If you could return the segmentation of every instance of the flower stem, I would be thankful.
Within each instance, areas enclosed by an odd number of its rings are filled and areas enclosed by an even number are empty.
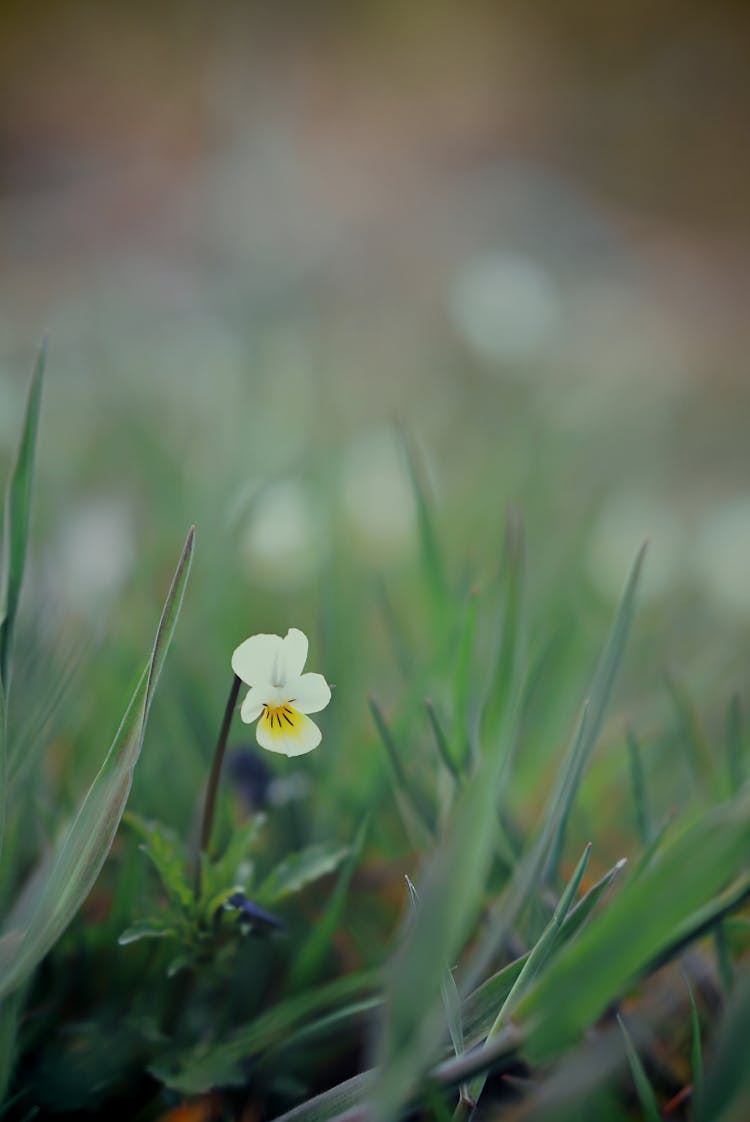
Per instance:
[[[205,797],[196,869],[196,896],[200,895],[201,865],[201,854],[208,851],[213,825],[216,800],[220,775],[230,727],[241,683],[240,678],[234,675],[226,705],[215,749]]]

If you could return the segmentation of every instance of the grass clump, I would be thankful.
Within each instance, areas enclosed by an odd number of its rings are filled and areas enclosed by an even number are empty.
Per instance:
[[[683,1117],[702,1122],[741,1117],[750,1084],[740,1045],[748,1015],[745,902],[750,894],[750,834],[745,741],[739,699],[730,701],[726,749],[696,752],[692,703],[679,694],[680,737],[667,743],[651,718],[654,692],[629,655],[644,551],[638,555],[605,639],[598,618],[571,619],[566,587],[552,590],[539,608],[528,592],[535,578],[517,511],[507,521],[501,563],[490,578],[455,576],[462,564],[445,548],[416,448],[403,438],[418,530],[418,562],[369,594],[344,548],[321,595],[286,605],[298,618],[270,620],[278,605],[251,604],[210,565],[215,542],[182,607],[195,546],[191,529],[171,581],[149,659],[118,727],[111,665],[94,665],[83,716],[76,674],[31,745],[18,734],[37,703],[35,664],[61,676],[54,645],[34,618],[16,620],[27,550],[32,470],[44,357],[35,374],[6,506],[0,674],[3,929],[0,938],[0,1072],[6,1117],[176,1118],[188,1107],[197,1118],[282,1118],[287,1122],[323,1122],[345,1115],[392,1122],[407,1116],[541,1118]],[[249,630],[263,636],[299,622],[309,628],[335,689],[320,749],[298,758],[263,753],[233,724],[237,687],[219,721],[231,651]],[[73,730],[117,728],[111,747],[98,762],[88,736],[78,753]],[[181,609],[183,619],[158,698],[153,695]],[[617,690],[622,671],[633,700],[627,715],[619,711]],[[44,749],[58,776],[51,797]],[[602,644],[598,662],[591,657],[594,631]]]

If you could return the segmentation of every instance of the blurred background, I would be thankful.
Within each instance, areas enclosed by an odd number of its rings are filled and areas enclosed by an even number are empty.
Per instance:
[[[750,11],[743,2],[510,3],[216,4],[64,2],[4,2],[0,45],[0,460],[10,463],[35,347],[45,332],[51,338],[26,605],[35,604],[39,627],[89,658],[110,631],[106,671],[133,669],[189,523],[198,523],[198,552],[181,644],[187,681],[206,683],[216,712],[222,705],[228,648],[253,631],[306,625],[326,654],[328,677],[342,682],[357,657],[359,615],[386,583],[414,570],[416,547],[414,499],[400,447],[400,425],[417,447],[447,555],[466,581],[482,581],[496,566],[506,508],[515,503],[526,516],[533,602],[541,615],[553,588],[561,631],[607,620],[640,542],[650,540],[643,605],[658,640],[644,646],[641,677],[670,670],[704,690],[721,681],[723,695],[742,684],[750,620],[750,489],[747,476],[750,219]],[[365,727],[364,689],[389,686],[383,675],[355,689],[349,704]]]

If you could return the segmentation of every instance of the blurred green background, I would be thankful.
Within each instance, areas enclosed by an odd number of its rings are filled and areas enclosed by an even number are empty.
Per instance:
[[[233,646],[251,632],[301,626],[311,633],[313,660],[339,688],[327,729],[340,785],[366,802],[370,779],[352,729],[372,741],[365,693],[390,697],[398,680],[388,618],[421,639],[414,503],[397,432],[402,424],[419,449],[456,590],[487,582],[496,565],[506,508],[517,504],[527,520],[532,612],[577,657],[594,650],[639,544],[650,540],[635,672],[638,688],[662,691],[665,671],[705,696],[720,682],[722,702],[740,686],[750,620],[750,494],[747,481],[748,343],[750,12],[740,3],[421,4],[107,4],[4,3],[0,66],[0,459],[9,464],[35,345],[45,332],[51,338],[25,607],[28,681],[36,667],[42,693],[70,671],[78,681],[67,734],[94,747],[106,693],[126,697],[188,524],[196,522],[199,550],[166,690],[184,691],[168,736],[188,736],[206,767]],[[75,799],[92,757],[68,752],[65,778]],[[558,676],[563,729],[580,697]],[[195,773],[188,772],[176,819],[194,798]],[[59,667],[39,663],[39,642]]]

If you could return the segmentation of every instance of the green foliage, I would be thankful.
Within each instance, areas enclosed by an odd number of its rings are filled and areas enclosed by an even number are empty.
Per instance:
[[[673,712],[664,719],[664,689],[651,666],[654,614],[649,607],[633,629],[642,553],[638,555],[592,677],[590,673],[610,609],[582,578],[578,546],[538,544],[538,510],[530,513],[528,561],[521,515],[510,514],[499,561],[486,497],[462,519],[438,518],[423,463],[407,433],[402,439],[415,513],[414,557],[373,579],[330,516],[331,559],[321,587],[260,591],[236,562],[235,524],[216,498],[236,482],[212,467],[187,490],[150,424],[123,426],[147,464],[149,525],[126,613],[107,620],[106,657],[85,658],[77,679],[41,624],[44,592],[27,619],[17,614],[27,544],[30,487],[44,355],[37,365],[6,504],[0,659],[0,789],[7,816],[1,888],[10,901],[0,940],[0,1072],[10,1120],[35,1110],[116,1116],[128,1088],[135,1117],[156,1118],[181,1097],[212,1093],[227,1117],[247,1110],[292,1122],[325,1122],[349,1111],[368,1112],[378,1122],[396,1122],[412,1112],[469,1122],[474,1103],[531,1119],[626,1119],[636,1095],[645,1118],[675,1090],[649,1052],[654,1038],[692,1070],[695,1122],[739,1119],[749,1091],[741,1042],[747,1037],[746,963],[750,930],[743,913],[750,895],[747,745],[739,695],[716,720],[672,675]],[[293,761],[254,751],[253,732],[234,726],[219,792],[211,853],[196,853],[195,809],[205,785],[232,648],[247,634],[304,625],[319,666],[336,685],[319,751]],[[184,621],[186,636],[152,713],[151,700],[181,604],[192,555],[190,536],[169,593],[148,665],[103,764],[99,736],[121,704],[121,680],[134,664],[149,604],[138,605],[137,586],[167,583],[167,537],[195,505],[209,543]],[[685,968],[697,984],[685,1032],[675,1011],[688,1001],[651,1001],[651,976],[667,986],[686,950]],[[334,501],[326,458],[305,450],[322,508]],[[639,1051],[611,1013],[622,1002]],[[127,799],[126,828],[112,842]],[[150,742],[140,758],[147,718]],[[83,803],[78,792],[96,774]]]

